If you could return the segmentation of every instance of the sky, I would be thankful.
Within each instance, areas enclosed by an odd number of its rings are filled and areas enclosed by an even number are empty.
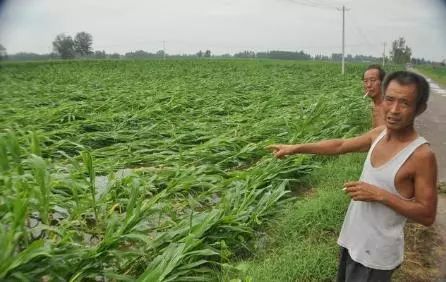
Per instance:
[[[122,54],[132,51],[141,50],[153,53],[164,48],[168,54],[193,54],[201,50],[210,50],[214,54],[234,53],[249,50],[258,52],[272,50],[303,51],[312,55],[340,53],[342,49],[342,16],[341,7],[345,5],[345,26],[346,54],[360,54],[381,57],[385,48],[387,56],[393,40],[404,37],[408,46],[412,49],[413,57],[439,61],[446,59],[446,0],[268,0],[94,0],[8,0],[0,1],[0,42],[10,54],[21,52],[48,53],[52,51],[52,42],[57,35],[63,33],[73,37],[78,32],[84,31],[93,35],[93,49]]]

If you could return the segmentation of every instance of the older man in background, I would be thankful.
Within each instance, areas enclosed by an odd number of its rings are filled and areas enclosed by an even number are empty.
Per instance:
[[[364,97],[367,96],[372,100],[372,127],[374,128],[385,124],[384,117],[384,113],[382,109],[383,95],[382,96],[381,85],[383,80],[385,76],[385,72],[380,66],[375,64],[376,65],[370,65],[363,74],[363,85],[365,93]]]

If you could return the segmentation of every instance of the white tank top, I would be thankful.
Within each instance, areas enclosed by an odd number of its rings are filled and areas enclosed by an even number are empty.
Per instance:
[[[353,201],[352,199],[348,208],[338,240],[338,244],[349,250],[350,255],[353,260],[370,268],[385,270],[390,270],[395,268],[402,263],[404,251],[404,235],[403,230],[406,222],[406,218],[383,204],[376,202]],[[399,169],[417,148],[421,145],[428,142],[422,137],[418,137],[409,144],[390,160],[381,166],[374,168],[371,163],[371,154],[376,145],[386,134],[385,129],[376,139],[372,144],[365,161],[360,179],[362,181],[374,185],[398,196],[406,200],[412,200],[405,198],[399,194],[394,185],[395,177]]]

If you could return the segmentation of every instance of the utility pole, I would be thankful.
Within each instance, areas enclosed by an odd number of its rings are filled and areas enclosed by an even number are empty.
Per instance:
[[[342,74],[346,73],[345,72],[345,6],[342,6]]]
[[[167,59],[166,58],[165,43],[164,39],[163,41],[163,60]]]
[[[346,73],[345,72],[345,12],[346,10],[344,4],[342,7],[342,74]],[[338,10],[340,10],[339,8]]]
[[[385,54],[386,42],[384,42],[383,45],[384,45],[383,54],[383,60],[382,65],[385,66]]]

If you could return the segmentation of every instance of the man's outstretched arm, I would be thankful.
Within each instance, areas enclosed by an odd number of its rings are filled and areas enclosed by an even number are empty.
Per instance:
[[[347,139],[337,139],[325,140],[313,143],[288,145],[284,144],[276,144],[266,147],[274,152],[273,153],[276,157],[281,158],[288,155],[301,154],[335,155],[352,152],[363,152],[367,151],[378,134],[384,130],[384,127],[378,127],[360,136]]]

